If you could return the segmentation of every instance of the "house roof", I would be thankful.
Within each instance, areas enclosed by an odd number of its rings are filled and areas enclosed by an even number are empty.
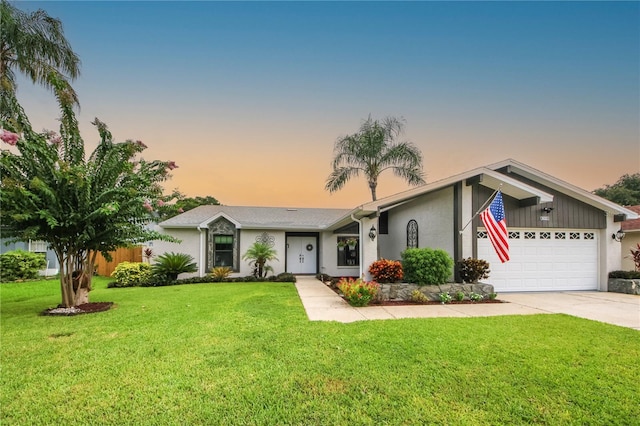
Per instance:
[[[614,203],[510,158],[503,161],[455,175],[445,179],[422,185],[376,201],[363,204],[353,209],[292,208],[280,207],[253,207],[210,205],[198,207],[160,223],[162,228],[204,228],[220,217],[226,218],[239,228],[252,229],[281,229],[293,231],[335,230],[358,219],[391,209],[414,199],[419,196],[448,187],[459,182],[476,181],[489,188],[499,189],[505,194],[518,200],[532,199],[537,203],[553,202],[553,195],[510,176],[513,173],[570,196],[613,215],[624,215],[628,220],[624,223],[637,221],[635,229],[640,229],[640,210],[622,207]]]
[[[640,218],[636,218],[638,219],[634,219],[626,220],[621,223],[621,227],[623,231],[640,231]],[[631,206],[627,207],[628,209],[633,211],[636,213],[640,214],[640,205],[635,205],[637,206]]]
[[[216,219],[223,217],[234,223],[238,228],[251,229],[278,229],[308,231],[325,229],[348,213],[349,209],[265,207],[208,205],[200,206],[158,224],[164,228],[184,228],[205,227]]]
[[[357,217],[363,217],[379,211],[383,211],[404,203],[424,194],[438,190],[467,179],[480,179],[482,185],[494,189],[500,189],[505,194],[519,200],[536,197],[538,203],[553,202],[553,196],[548,193],[509,176],[510,173],[514,173],[573,197],[588,204],[614,215],[622,214],[631,219],[636,219],[640,217],[637,213],[554,177],[517,161],[512,159],[508,159],[488,166],[478,168],[431,183],[426,184],[379,200],[361,205],[349,212]]]

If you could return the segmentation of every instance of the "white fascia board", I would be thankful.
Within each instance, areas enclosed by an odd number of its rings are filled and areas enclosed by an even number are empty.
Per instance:
[[[583,189],[554,177],[531,167],[525,164],[510,159],[499,163],[494,164],[488,167],[495,170],[501,168],[509,166],[523,176],[570,196],[578,200],[612,214],[622,214],[626,215],[627,219],[638,219],[640,216],[635,212],[603,198]]]

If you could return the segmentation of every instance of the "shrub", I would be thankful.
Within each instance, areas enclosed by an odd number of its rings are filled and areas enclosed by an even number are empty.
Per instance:
[[[444,250],[427,248],[411,248],[402,252],[402,265],[405,277],[405,281],[419,285],[432,284],[444,284],[452,275],[453,267],[454,263],[450,256]]]
[[[140,286],[146,284],[148,284],[152,276],[151,266],[146,263],[125,261],[118,264],[111,275],[116,280],[113,287],[129,287]]]
[[[418,291],[417,289],[412,291],[410,298],[411,301],[420,303],[424,303],[428,301],[429,300],[427,296],[419,290]]]
[[[465,296],[465,294],[461,291],[457,291],[455,295],[455,300],[460,302],[464,300]]]
[[[609,278],[631,279],[640,279],[640,271],[623,271],[619,270],[621,271],[613,271],[609,273]]]
[[[439,297],[442,304],[450,303],[452,301],[452,297],[448,292],[444,292],[439,294]]]
[[[460,277],[465,283],[477,283],[479,280],[489,278],[489,263],[482,259],[467,258],[458,261],[457,265]]]
[[[220,282],[224,280],[229,277],[232,272],[232,268],[228,267],[213,267],[209,275],[211,278],[213,282]]]
[[[493,292],[488,295],[488,299],[491,300],[496,300],[497,296],[497,293]]]
[[[402,280],[403,276],[402,264],[398,261],[384,259],[380,259],[372,263],[369,268],[369,271],[372,275],[375,281],[382,283],[393,283]]]
[[[187,254],[170,252],[172,253],[164,253],[163,255],[157,256],[157,260],[152,269],[153,273],[159,277],[165,275],[168,280],[175,281],[180,273],[190,273],[197,272],[197,267],[193,257]]]
[[[338,287],[343,294],[350,305],[358,307],[367,306],[371,301],[375,299],[379,292],[380,287],[379,284],[373,281],[366,282],[360,278],[356,279],[350,278],[343,278],[338,283]]]
[[[35,253],[22,250],[13,250],[0,255],[0,281],[4,282],[20,280],[33,279],[38,277],[38,272],[46,267],[47,263],[45,257],[40,253]]]
[[[470,300],[474,302],[482,301],[484,298],[484,296],[480,294],[473,292],[469,294],[469,296]]]
[[[280,282],[290,282],[294,283],[296,282],[296,278],[293,274],[285,272],[278,274],[275,281]]]

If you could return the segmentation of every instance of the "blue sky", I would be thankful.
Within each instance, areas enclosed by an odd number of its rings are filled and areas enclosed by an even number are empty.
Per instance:
[[[188,195],[213,195],[225,204],[352,207],[370,198],[363,178],[352,181],[341,192],[331,195],[323,190],[336,137],[355,132],[365,117],[401,116],[407,120],[405,138],[422,148],[428,182],[511,157],[588,190],[616,181],[622,174],[640,172],[640,6],[634,2],[17,2],[22,9],[42,8],[63,21],[66,35],[82,59],[82,75],[74,84],[81,101],[80,119],[85,140],[94,141],[97,135],[88,123],[96,116],[107,123],[117,139],[142,139],[150,148],[144,156],[175,161],[180,165],[167,187],[176,187]],[[56,128],[57,111],[49,93],[22,81],[18,93],[37,127]],[[382,175],[378,195],[390,195],[408,187],[391,175]]]

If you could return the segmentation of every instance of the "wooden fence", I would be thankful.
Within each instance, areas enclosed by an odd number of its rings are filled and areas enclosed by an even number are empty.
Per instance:
[[[107,262],[105,258],[100,254],[97,255],[96,261],[97,267],[96,271],[98,275],[109,277],[118,264],[125,261],[134,262],[142,262],[142,246],[137,247],[127,248],[121,248],[111,253],[112,258],[112,262]]]

